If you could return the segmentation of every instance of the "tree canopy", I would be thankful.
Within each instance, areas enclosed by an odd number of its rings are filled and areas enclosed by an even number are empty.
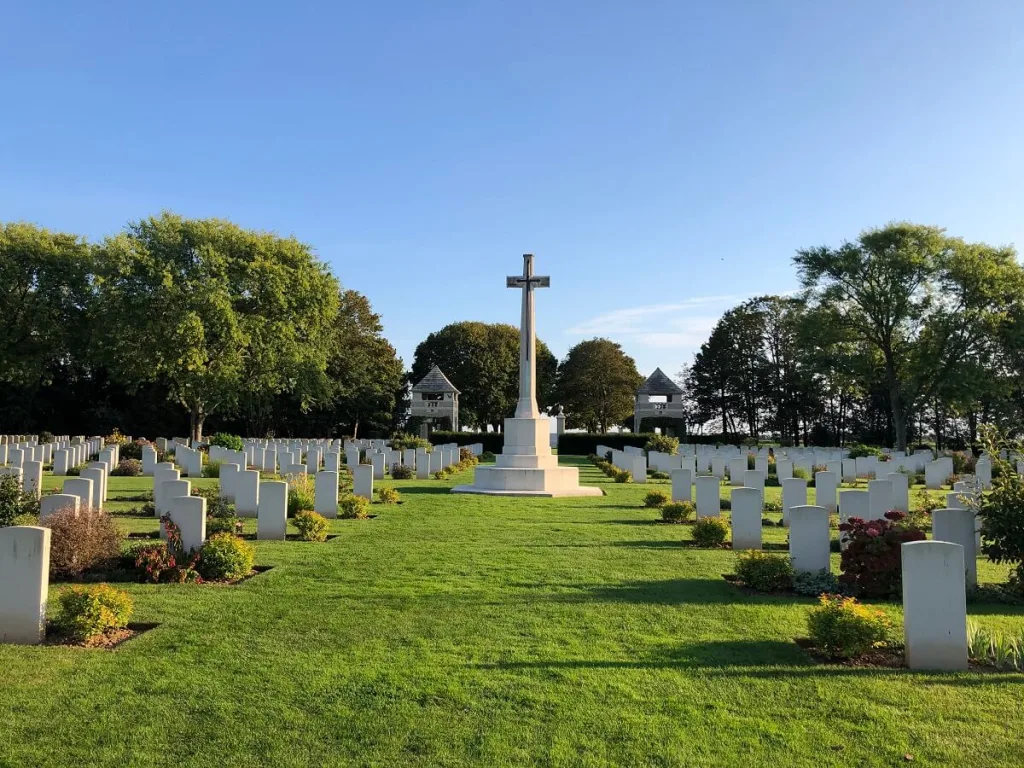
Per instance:
[[[603,337],[581,342],[570,349],[558,368],[556,399],[565,409],[568,428],[583,428],[591,432],[606,432],[609,427],[621,423],[633,413],[636,390],[644,380],[638,371],[634,360],[624,353],[620,345]]]

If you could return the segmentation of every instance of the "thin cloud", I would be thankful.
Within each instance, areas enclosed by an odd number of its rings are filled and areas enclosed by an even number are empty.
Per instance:
[[[724,295],[720,296],[694,297],[678,303],[649,305],[614,310],[600,314],[568,329],[565,333],[573,335],[614,334],[654,332],[664,329],[665,317],[716,304],[730,305],[743,299],[739,296]]]

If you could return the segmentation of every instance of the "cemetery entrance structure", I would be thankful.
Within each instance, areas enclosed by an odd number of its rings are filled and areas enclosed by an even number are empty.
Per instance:
[[[668,433],[683,434],[685,423],[683,399],[683,390],[660,369],[656,369],[638,389],[635,396],[634,432],[639,433],[643,431],[645,420],[650,420],[648,430],[653,432],[653,427],[661,427],[663,432]]]
[[[477,466],[473,484],[453,487],[452,492],[510,496],[601,496],[600,488],[579,485],[578,468],[558,466],[558,457],[551,453],[549,419],[541,418],[536,397],[536,342],[534,301],[535,289],[550,287],[550,278],[533,275],[533,254],[524,254],[523,275],[507,277],[506,287],[522,290],[519,397],[514,417],[504,419],[504,447],[494,466]]]
[[[430,370],[411,390],[412,398],[410,416],[434,427],[454,431],[459,431],[458,403],[459,391],[450,381],[436,364]]]

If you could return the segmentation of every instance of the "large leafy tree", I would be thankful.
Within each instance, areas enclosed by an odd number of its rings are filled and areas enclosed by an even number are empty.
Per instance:
[[[82,359],[88,338],[88,319],[92,293],[92,250],[84,240],[76,235],[54,232],[23,223],[0,224],[0,381],[32,389],[51,383],[56,369],[86,362]]]
[[[468,426],[500,425],[505,418],[513,414],[518,397],[519,375],[519,329],[510,325],[466,321],[451,324],[430,335],[416,347],[410,378],[414,383],[427,374],[433,365],[437,364],[461,393],[459,399],[460,422]],[[543,409],[554,403],[557,360],[544,343],[537,339],[537,392],[538,406]]]
[[[624,352],[619,344],[604,338],[597,338],[581,342],[570,349],[559,366],[556,393],[557,401],[565,407],[568,427],[573,428],[585,428],[589,431],[606,432],[609,426],[622,422],[633,413],[635,393],[643,380],[633,359]]]
[[[835,249],[825,246],[798,251],[794,259],[808,298],[853,338],[872,347],[881,357],[897,449],[907,449],[907,419],[914,409],[934,398],[956,373],[960,361],[976,352],[980,343],[993,334],[1007,308],[1018,301],[1024,280],[1013,249],[969,243],[947,236],[941,228],[902,223],[863,232],[856,242],[848,242]]]
[[[307,246],[294,239],[243,229],[225,220],[190,220],[166,213],[128,225],[125,232],[104,242],[100,250],[97,308],[97,349],[116,377],[132,388],[154,380],[165,383],[172,398],[188,409],[192,439],[201,439],[205,418],[215,412],[231,412],[242,402],[290,392],[305,400],[324,390],[322,378],[327,365],[329,331],[339,308],[337,282]]]

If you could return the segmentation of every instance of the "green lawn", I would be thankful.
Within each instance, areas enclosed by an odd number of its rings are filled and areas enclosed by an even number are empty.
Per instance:
[[[165,766],[446,765],[744,765],[805,766],[902,764],[907,753],[920,765],[1020,765],[1024,751],[1020,710],[1024,675],[910,673],[819,666],[794,644],[812,600],[745,596],[720,577],[732,570],[733,553],[683,547],[688,528],[655,524],[656,513],[639,507],[646,486],[615,485],[574,456],[561,461],[579,463],[584,482],[603,486],[609,495],[598,499],[530,500],[448,495],[447,487],[470,480],[469,471],[448,481],[403,481],[403,506],[375,506],[376,520],[333,522],[336,538],[324,544],[257,542],[257,564],[275,568],[235,587],[124,584],[136,600],[136,620],[161,625],[114,651],[0,646],[0,766],[68,765]],[[972,604],[971,611],[986,627],[1024,628],[1024,609]],[[111,502],[126,530],[156,530],[155,520],[123,514],[141,502]],[[111,497],[140,493],[149,481],[114,478]],[[982,581],[1000,580],[1006,570],[984,564]],[[765,528],[767,541],[785,542],[783,528]]]

